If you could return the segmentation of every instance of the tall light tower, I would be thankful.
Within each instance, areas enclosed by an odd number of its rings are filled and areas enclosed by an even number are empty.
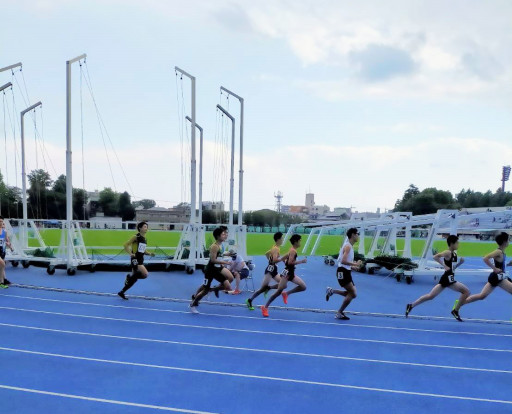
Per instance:
[[[505,182],[509,180],[510,175],[511,171],[511,166],[509,165],[507,166],[503,166],[502,171],[502,192],[506,191],[505,190]]]
[[[274,193],[274,197],[276,200],[276,208],[275,206],[276,212],[281,213],[282,211],[282,205],[283,193],[280,191],[276,192],[278,193]]]

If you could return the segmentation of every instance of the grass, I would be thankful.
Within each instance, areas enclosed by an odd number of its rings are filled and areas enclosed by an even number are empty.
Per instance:
[[[126,241],[134,234],[134,230],[98,230],[84,229],[82,232],[86,246],[119,246],[119,249],[102,249],[97,253],[114,254],[119,252]],[[247,237],[247,244],[248,256],[262,255],[273,245],[273,235],[269,233],[249,233]],[[148,247],[168,247],[177,246],[180,238],[180,232],[149,231],[148,236]],[[479,257],[486,255],[496,246],[492,243],[478,242],[461,242],[459,252],[460,256]],[[342,236],[336,235],[324,235],[316,251],[316,255],[326,255],[338,253],[342,240]],[[46,229],[41,231],[41,235],[48,246],[59,246],[61,237],[61,229]],[[412,239],[411,248],[413,256],[420,256],[425,244],[424,240]],[[445,241],[435,241],[434,248],[439,251],[443,250],[447,247]],[[397,249],[402,250],[404,246],[404,239],[397,239]],[[366,251],[370,248],[371,238],[366,237],[365,242]],[[318,236],[313,236],[308,252],[310,252]],[[36,246],[36,240],[30,239],[30,246]],[[207,235],[206,239],[207,243],[212,241],[211,235]],[[308,237],[303,235],[302,239],[303,247]],[[512,255],[512,246],[506,253]],[[289,244],[282,249],[287,250]]]

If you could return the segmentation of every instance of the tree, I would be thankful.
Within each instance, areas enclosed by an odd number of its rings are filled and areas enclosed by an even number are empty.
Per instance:
[[[135,217],[135,209],[131,202],[131,197],[129,193],[125,191],[119,197],[119,212],[121,216],[123,221],[130,221],[134,219]]]
[[[99,204],[103,211],[105,216],[115,216],[119,215],[119,193],[114,192],[109,186],[100,192],[99,199]]]
[[[156,206],[156,202],[154,200],[150,199],[141,199],[143,200],[136,201],[131,204],[136,208],[140,206],[141,206],[145,209],[149,209],[154,207]]]
[[[73,218],[80,220],[86,220],[88,219],[85,207],[87,203],[87,193],[83,189],[79,189],[73,188]]]
[[[41,218],[45,215],[48,216],[47,206],[48,204],[48,190],[52,183],[50,174],[42,169],[38,169],[30,172],[27,176],[29,183],[29,188],[27,191],[29,205],[30,203],[29,215],[35,218]]]

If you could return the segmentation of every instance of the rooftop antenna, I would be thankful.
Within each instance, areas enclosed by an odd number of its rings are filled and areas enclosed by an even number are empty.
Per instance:
[[[280,191],[276,192],[278,193],[274,193],[274,197],[276,200],[276,212],[281,213],[282,211],[282,205],[283,193]]]

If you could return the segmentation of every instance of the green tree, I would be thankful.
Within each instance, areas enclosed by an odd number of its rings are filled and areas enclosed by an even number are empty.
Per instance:
[[[156,202],[154,200],[150,199],[141,199],[143,200],[135,201],[131,204],[136,208],[140,206],[141,206],[145,209],[149,209],[154,207],[156,206]]]
[[[99,204],[104,213],[105,216],[119,216],[119,193],[114,192],[109,186],[100,192],[99,199]]]
[[[134,219],[135,217],[135,209],[131,202],[131,197],[129,193],[125,191],[119,197],[119,212],[121,216],[124,221],[130,221]]]

